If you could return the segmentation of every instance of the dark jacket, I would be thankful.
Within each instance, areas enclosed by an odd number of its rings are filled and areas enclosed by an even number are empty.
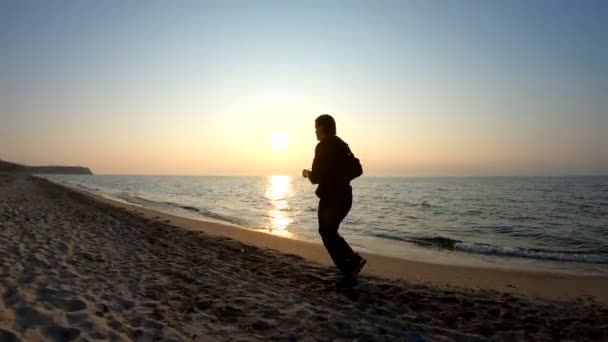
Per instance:
[[[328,198],[341,197],[351,193],[350,181],[344,175],[345,162],[349,149],[347,144],[337,136],[334,135],[323,139],[317,144],[311,172],[309,179],[311,183],[319,185],[315,193],[320,198]]]

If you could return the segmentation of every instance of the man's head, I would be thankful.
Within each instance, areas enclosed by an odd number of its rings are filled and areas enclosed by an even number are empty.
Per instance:
[[[317,139],[320,141],[326,137],[336,135],[336,125],[335,121],[331,115],[327,114],[323,114],[316,118],[315,123],[315,131]]]

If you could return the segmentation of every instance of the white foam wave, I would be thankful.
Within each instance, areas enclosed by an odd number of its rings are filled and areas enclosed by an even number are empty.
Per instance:
[[[549,251],[538,250],[514,247],[497,246],[488,244],[481,244],[469,242],[456,242],[453,249],[480,254],[488,254],[515,257],[522,257],[549,260],[568,261],[594,263],[608,263],[608,256],[593,253]]]

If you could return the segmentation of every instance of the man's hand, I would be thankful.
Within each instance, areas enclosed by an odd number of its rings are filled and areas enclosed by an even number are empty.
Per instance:
[[[308,178],[310,176],[311,172],[311,170],[305,169],[303,170],[302,171],[302,175],[304,178]]]

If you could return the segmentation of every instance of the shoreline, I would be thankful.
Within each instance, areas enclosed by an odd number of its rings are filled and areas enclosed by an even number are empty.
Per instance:
[[[564,272],[509,268],[500,266],[492,267],[487,263],[482,266],[470,266],[451,264],[434,263],[375,254],[367,252],[359,252],[369,260],[361,275],[397,280],[404,280],[432,286],[491,290],[529,297],[549,300],[570,301],[585,298],[592,298],[602,303],[608,303],[608,276],[576,274]],[[194,219],[161,212],[121,201],[115,200],[74,187],[53,182],[40,177],[36,178],[72,192],[81,194],[99,203],[122,209],[152,221],[168,224],[177,229],[183,229],[231,239],[260,248],[274,250],[281,253],[295,255],[315,264],[334,267],[322,244],[278,236],[263,232],[222,223]]]
[[[461,232],[445,233],[445,227],[436,230],[433,226],[424,229],[414,226],[413,231],[390,228],[395,233],[385,234],[384,229],[366,229],[366,227],[389,227],[400,222],[373,223],[362,226],[362,222],[374,222],[376,213],[368,209],[363,210],[369,214],[362,216],[360,212],[353,212],[346,220],[341,232],[352,247],[357,251],[409,260],[420,260],[426,263],[449,265],[470,266],[477,268],[498,268],[512,270],[528,270],[563,274],[608,276],[608,260],[603,252],[598,248],[583,250],[581,245],[570,248],[558,242],[550,247],[542,245],[529,244],[525,241],[500,242],[503,237],[478,231],[469,236],[466,228]],[[247,206],[237,209],[241,204],[241,200],[228,193],[221,200],[240,203],[237,207],[232,203],[228,203],[218,212],[213,203],[203,203],[194,198],[185,198],[181,200],[178,194],[174,194],[175,198],[166,198],[160,193],[151,192],[133,193],[129,191],[130,185],[123,192],[120,187],[106,187],[96,183],[83,180],[74,182],[67,179],[48,177],[47,179],[60,185],[87,192],[115,201],[146,208],[168,214],[204,222],[213,222],[314,243],[321,244],[316,228],[315,215],[316,201],[310,202],[311,198],[306,198],[306,208],[296,205],[296,213],[280,214],[291,218],[287,228],[270,229],[276,224],[266,219],[267,215],[279,215],[272,212],[260,212],[261,208],[254,204],[252,209]],[[311,194],[302,194],[300,189],[294,203],[300,201],[299,196],[306,196]],[[597,240],[590,245],[597,246]],[[165,189],[169,195],[172,190]],[[538,234],[531,230],[529,234]]]
[[[465,251],[425,247],[411,243],[395,240],[388,240],[380,238],[367,236],[351,236],[346,239],[354,250],[361,253],[412,261],[424,260],[424,264],[438,264],[446,266],[460,266],[476,268],[484,268],[559,274],[589,276],[608,276],[608,265],[570,261],[563,261],[548,259],[539,259],[519,257],[511,257],[493,254],[471,253]],[[148,209],[160,213],[181,218],[189,219],[207,224],[212,223],[275,236],[291,240],[295,240],[322,246],[322,242],[318,236],[316,240],[286,235],[277,234],[265,229],[243,226],[236,224],[189,213],[181,213],[146,207],[126,200],[109,195],[101,194],[89,189],[67,184],[55,183],[57,184],[78,191],[132,207]]]

